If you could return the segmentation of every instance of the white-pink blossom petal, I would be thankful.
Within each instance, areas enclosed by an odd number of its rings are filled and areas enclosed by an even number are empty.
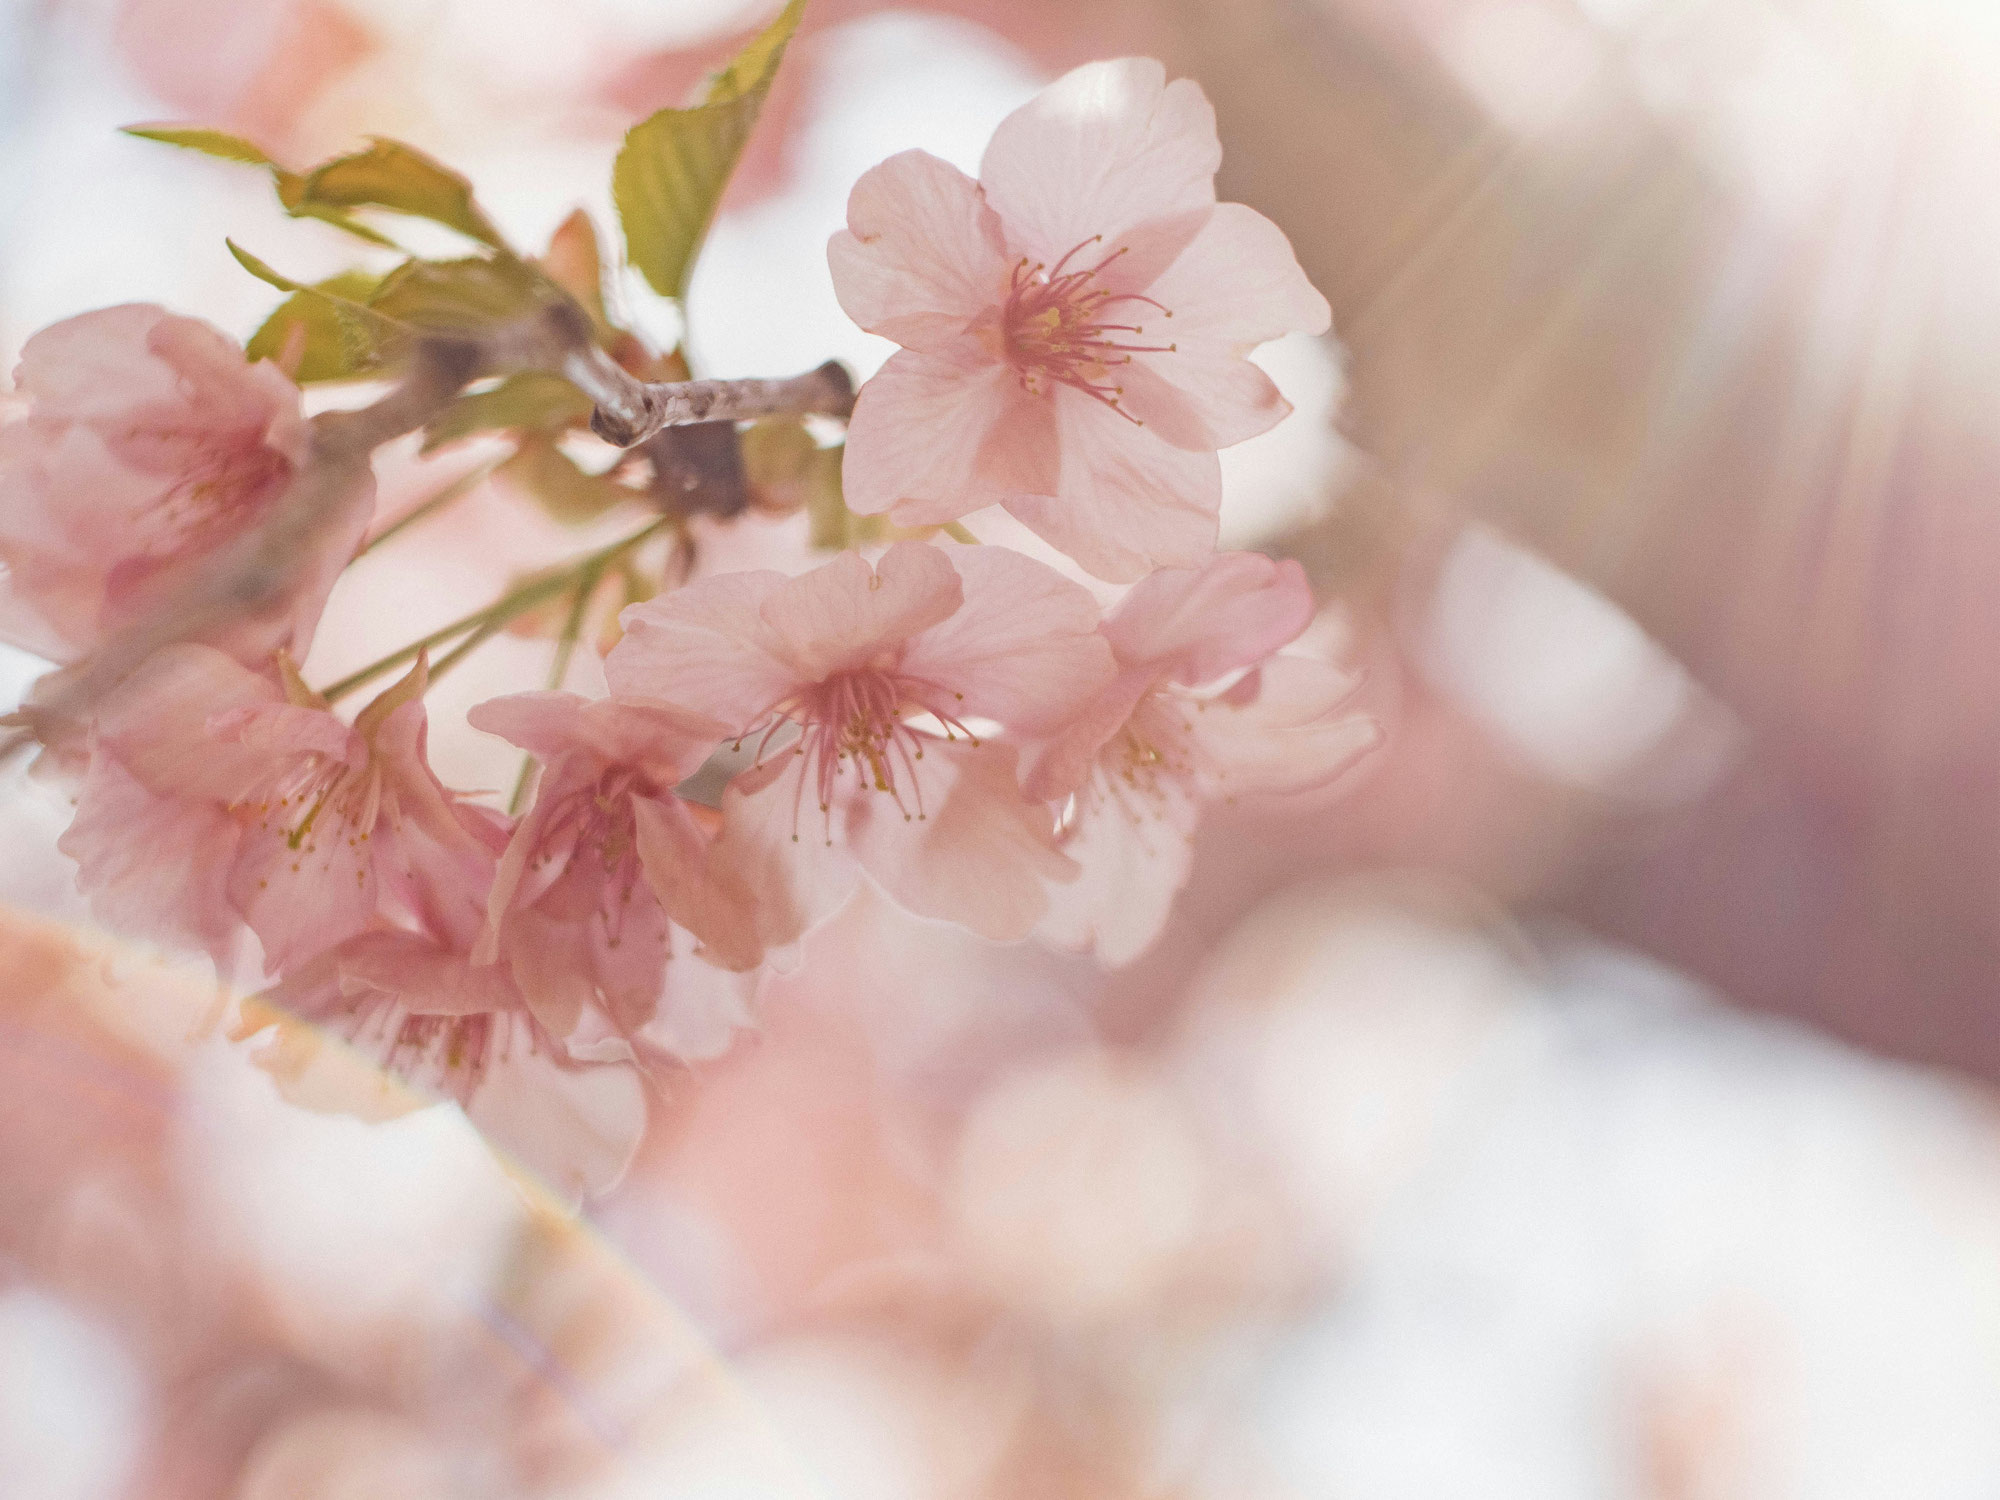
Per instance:
[[[987,198],[1005,225],[1010,247],[1052,263],[1073,246],[1101,234],[1108,249],[1135,229],[1164,221],[1187,223],[1189,235],[1215,202],[1213,178],[1222,158],[1211,107],[1198,85],[1186,78],[1168,83],[1162,63],[1150,58],[1125,58],[1086,64],[1063,76],[1005,119],[995,131],[981,162],[980,179]]]
[[[908,149],[864,173],[849,194],[847,228],[832,236],[827,253],[842,308],[857,325],[913,349],[927,348],[954,337],[991,304],[1008,262],[997,218],[986,205],[976,181],[928,152]]]

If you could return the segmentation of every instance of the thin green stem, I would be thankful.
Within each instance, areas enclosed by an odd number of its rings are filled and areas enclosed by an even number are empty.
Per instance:
[[[547,683],[549,691],[560,690],[578,641],[589,600],[602,576],[603,567],[583,569],[576,580],[571,605],[558,639]],[[509,816],[517,815],[525,796],[534,759],[532,755],[524,755],[507,807]]]
[[[389,671],[413,660],[421,653],[469,631],[474,633],[474,638],[460,644],[432,670],[434,676],[446,660],[454,662],[514,618],[569,590],[585,573],[599,574],[612,560],[674,522],[674,517],[660,517],[628,536],[553,571],[531,578],[485,607],[424,636],[337,681],[321,693],[331,703]]]
[[[428,634],[352,673],[323,690],[322,695],[330,704],[388,671],[414,660],[419,654],[470,630],[476,630],[493,619],[503,623],[561,592],[565,579],[559,575],[545,575],[519,587],[479,610]]]
[[[482,625],[430,666],[428,680],[434,683],[474,650],[505,628],[506,620],[497,620]]]
[[[560,689],[578,643],[589,600],[604,572],[602,565],[584,569],[578,576],[571,605],[558,638],[547,685],[550,691]]]
[[[446,485],[407,511],[362,545],[354,555],[358,558],[367,554],[408,528],[428,518],[465,495],[490,476],[498,467],[498,463],[488,463],[477,468]]]

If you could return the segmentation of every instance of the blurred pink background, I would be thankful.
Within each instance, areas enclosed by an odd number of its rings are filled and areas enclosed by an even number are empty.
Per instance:
[[[508,1173],[448,1108],[373,1123],[297,1110],[210,1027],[206,973],[95,933],[53,843],[67,809],[12,768],[0,802],[0,1497],[1066,1497],[1989,1497],[2000,1479],[2000,705],[2000,231],[1990,187],[2000,115],[2000,15],[1982,0],[952,0],[926,8],[816,0],[690,295],[689,343],[711,374],[788,372],[837,355],[865,375],[888,349],[839,315],[822,253],[860,171],[916,143],[969,168],[998,118],[1076,60],[1142,50],[1203,82],[1227,149],[1220,189],[1276,218],[1335,309],[1334,336],[1262,352],[1298,415],[1225,457],[1224,541],[1300,557],[1325,601],[1315,646],[1360,668],[1389,745],[1331,795],[1217,811],[1163,943],[1123,972],[914,921],[863,895],[758,997],[759,1031],[665,1086],[631,1177],[574,1220]],[[139,119],[203,119],[306,163],[379,131],[463,168],[510,233],[535,245],[579,202],[611,224],[603,184],[621,131],[687,90],[775,7],[755,0],[0,0],[0,357],[44,323],[98,304],[151,298],[247,335],[272,300],[227,257],[224,232],[301,276],[337,270],[345,249],[319,226],[282,219],[257,176],[115,134]],[[575,541],[493,486],[344,580],[311,668],[335,674],[485,600],[501,578]],[[505,641],[433,694],[434,759],[457,786],[505,786],[513,753],[458,723],[464,707],[541,671],[533,643]],[[384,464],[385,515],[481,454]],[[753,565],[775,537],[715,537],[716,565]],[[628,306],[671,338],[676,314],[626,278]]]

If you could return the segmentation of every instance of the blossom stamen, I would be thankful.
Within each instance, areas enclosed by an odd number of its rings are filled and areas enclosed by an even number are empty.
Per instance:
[[[934,732],[912,727],[907,721],[911,714],[927,714],[936,719],[948,741],[964,736],[976,749],[979,739],[956,715],[934,708],[925,700],[941,696],[935,685],[875,669],[838,673],[776,704],[758,742],[755,764],[761,765],[771,740],[789,723],[800,731],[790,753],[811,758],[794,794],[793,837],[795,842],[807,778],[812,780],[825,824],[825,841],[831,845],[831,817],[842,774],[850,765],[861,790],[888,794],[908,822],[928,819],[917,764],[924,759],[925,742],[936,737]],[[761,726],[754,726],[743,733],[745,740]]]
[[[1013,266],[1001,315],[1002,345],[1024,391],[1039,395],[1048,381],[1068,385],[1098,400],[1137,425],[1144,425],[1119,404],[1124,389],[1106,378],[1115,367],[1129,364],[1137,353],[1177,353],[1177,344],[1153,345],[1125,341],[1121,336],[1143,337],[1144,325],[1112,323],[1105,318],[1107,310],[1120,303],[1143,303],[1171,318],[1172,311],[1150,296],[1093,285],[1095,278],[1128,250],[1123,246],[1086,269],[1068,270],[1069,262],[1088,245],[1101,243],[1102,236],[1094,236],[1069,249],[1051,268],[1023,257]]]

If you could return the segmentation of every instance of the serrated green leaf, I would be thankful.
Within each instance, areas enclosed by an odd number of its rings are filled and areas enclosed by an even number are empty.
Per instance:
[[[588,422],[593,402],[566,379],[545,371],[523,371],[508,377],[492,389],[458,397],[426,427],[425,453],[447,443],[487,431],[511,430],[553,435]]]
[[[691,108],[661,110],[630,130],[613,166],[613,194],[631,260],[660,294],[683,299],[698,252],[737,160],[757,118],[788,43],[802,15],[805,0],[791,0],[777,18],[712,79],[703,103]]]
[[[595,519],[615,505],[636,498],[633,491],[604,476],[588,474],[547,438],[533,437],[524,440],[519,451],[496,471],[532,495],[554,519],[576,525]]]
[[[531,266],[510,257],[490,259],[474,257],[447,261],[409,260],[387,275],[369,305],[377,312],[411,327],[449,333],[478,332],[521,317],[565,295]]]
[[[730,62],[711,76],[702,103],[713,104],[743,96],[755,90],[767,89],[782,59],[783,52],[796,30],[803,13],[805,0],[791,0],[769,26],[744,46]]]
[[[348,271],[288,297],[253,334],[245,349],[251,360],[270,359],[282,366],[296,353],[296,365],[287,372],[301,385],[356,377],[370,372],[380,356],[379,341],[369,336],[354,314],[343,311],[338,303],[364,304],[380,279],[366,272]]]
[[[392,240],[333,205],[305,201],[306,177],[283,167],[253,143],[228,133],[205,127],[161,126],[125,127],[125,134],[268,170],[281,206],[290,216],[317,219],[373,244],[397,249]]]
[[[373,207],[432,220],[503,252],[508,248],[497,229],[474,200],[469,180],[413,147],[387,138],[375,138],[364,151],[326,161],[305,175],[293,210],[301,213],[340,212],[359,207]]]
[[[279,358],[287,349],[294,324],[303,324],[305,342],[296,379],[303,381],[348,378],[377,366],[391,346],[407,332],[401,325],[362,302],[356,294],[372,288],[376,279],[364,272],[350,272],[309,286],[284,275],[230,240],[224,240],[231,254],[250,274],[272,286],[292,294],[255,334],[246,350],[252,357]]]

